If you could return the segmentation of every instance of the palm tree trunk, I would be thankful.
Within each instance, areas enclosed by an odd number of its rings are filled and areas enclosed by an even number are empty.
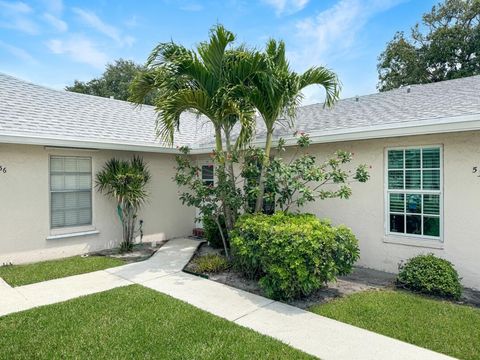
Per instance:
[[[230,255],[228,250],[228,246],[223,232],[223,230],[217,214],[214,218],[220,233],[222,240],[225,252],[226,257],[230,260]]]
[[[235,184],[234,169],[233,162],[230,158],[229,160],[227,155],[227,157],[227,168],[231,190],[233,192],[235,192],[236,185]],[[232,148],[231,144],[230,133],[229,131],[225,131],[225,137],[227,154],[232,154]],[[232,228],[233,228],[234,225],[236,221],[237,213],[236,215],[236,210],[230,207]]]
[[[233,227],[233,223],[232,219],[231,210],[229,206],[227,206],[227,195],[225,192],[221,192],[219,196],[223,205],[223,209],[225,218],[225,222],[227,230],[231,230]],[[221,154],[223,151],[222,134],[222,130],[220,126],[215,125],[215,132],[216,150],[217,154]],[[219,170],[217,176],[217,181],[222,182],[227,181],[226,176],[226,165],[224,160],[223,162],[219,163]]]
[[[265,177],[266,171],[270,163],[270,154],[272,142],[272,136],[273,130],[267,130],[267,133],[265,149],[265,155],[263,161],[259,179],[259,192],[256,201],[255,212],[261,212],[263,209],[264,198],[265,188]]]

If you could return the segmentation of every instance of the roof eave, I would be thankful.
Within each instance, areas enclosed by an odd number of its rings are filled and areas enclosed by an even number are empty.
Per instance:
[[[312,132],[308,133],[310,139],[312,144],[352,141],[366,140],[406,136],[424,135],[457,132],[480,130],[480,114],[441,118],[436,118],[423,121],[413,121],[375,126],[353,128],[347,130],[343,129],[320,132]],[[292,146],[296,144],[298,139],[292,135],[288,137],[283,137],[287,146]],[[253,146],[260,146],[265,143],[261,140],[253,141]]]
[[[422,121],[414,121],[374,126],[353,128],[348,130],[342,129],[309,133],[312,144],[365,140],[405,136],[423,135],[445,133],[480,130],[480,114],[430,119]],[[91,141],[72,139],[6,134],[0,134],[0,143],[7,143],[71,148],[94,149],[160,153],[178,154],[181,152],[176,148],[134,143],[99,141]],[[212,152],[212,145],[191,148],[191,154],[205,154]],[[294,136],[284,137],[287,146],[295,145],[297,140]],[[265,143],[261,139],[253,142],[253,146],[261,146]]]
[[[0,134],[0,143],[31,145],[65,148],[90,149],[93,150],[113,150],[139,152],[165,153],[170,154],[179,154],[180,152],[177,148],[143,144],[122,142],[94,141],[75,139],[23,135],[4,134]]]

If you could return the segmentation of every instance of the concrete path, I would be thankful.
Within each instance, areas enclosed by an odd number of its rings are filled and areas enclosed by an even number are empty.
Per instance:
[[[149,260],[100,271],[14,288],[0,280],[0,316],[38,306],[50,304],[86,295],[136,283],[169,295],[213,314],[277,339],[296,348],[325,360],[334,359],[363,359],[367,360],[380,359],[420,359],[424,360],[452,359],[446,356],[346,324],[333,320],[275,301],[212,281],[184,273],[182,270],[199,245],[199,241],[188,239],[176,239],[168,242]]]

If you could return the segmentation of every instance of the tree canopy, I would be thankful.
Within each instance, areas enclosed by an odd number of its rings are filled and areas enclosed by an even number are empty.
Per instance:
[[[378,90],[383,91],[390,90],[403,85],[428,83],[464,77],[480,74],[480,0],[448,0],[433,7],[431,11],[422,15],[422,21],[411,28],[410,37],[401,32],[397,32],[392,40],[387,44],[386,48],[379,57],[378,69],[379,77]]]
[[[130,95],[130,85],[138,73],[144,69],[144,67],[130,60],[125,60],[120,58],[109,64],[107,64],[104,73],[99,77],[86,82],[75,80],[73,85],[69,86],[66,86],[65,90],[69,91],[98,96],[105,97],[113,96],[115,99],[127,101]],[[153,94],[150,94],[143,99],[143,103],[149,105],[153,104]]]

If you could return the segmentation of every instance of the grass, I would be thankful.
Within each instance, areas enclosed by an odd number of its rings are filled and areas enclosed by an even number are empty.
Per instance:
[[[310,310],[315,313],[363,328],[410,343],[461,359],[480,359],[480,309],[455,304],[401,291],[368,291],[358,293],[321,305],[314,306]]]
[[[190,305],[139,285],[130,286],[71,300],[66,302],[34,309],[0,318],[0,354],[8,354],[9,359],[128,359],[132,358],[151,359],[225,359],[229,358],[242,359],[311,359],[313,358],[278,341],[197,309]]]
[[[20,286],[43,281],[96,271],[125,264],[123,260],[102,256],[90,256],[86,257],[76,256],[57,260],[45,261],[31,264],[0,266],[0,278],[3,278],[6,282],[12,286]]]

